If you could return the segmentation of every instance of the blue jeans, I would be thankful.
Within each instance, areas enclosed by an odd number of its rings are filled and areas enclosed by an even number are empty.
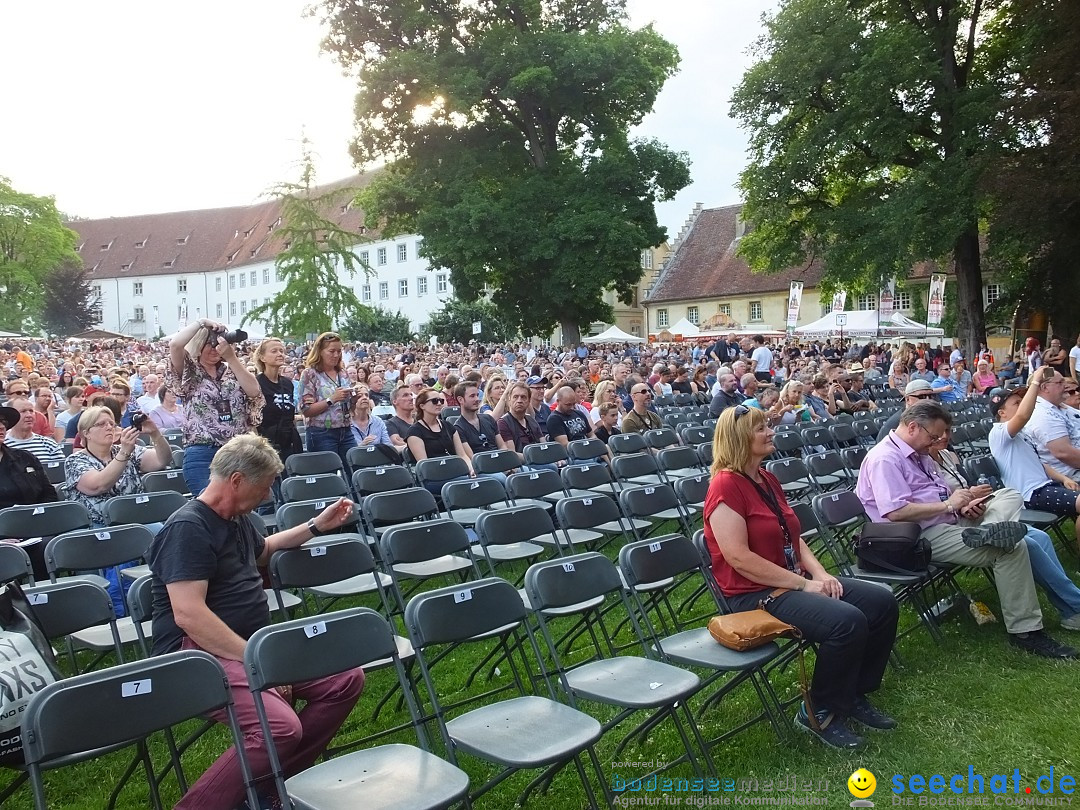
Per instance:
[[[208,485],[210,477],[210,463],[220,448],[215,445],[197,444],[188,446],[184,449],[183,474],[192,497],[197,497]]]
[[[1029,527],[1025,540],[1027,544],[1031,568],[1035,582],[1042,587],[1052,605],[1058,610],[1062,618],[1068,618],[1080,613],[1080,589],[1066,573],[1061,564],[1049,535],[1043,531]]]
[[[347,462],[347,452],[356,445],[356,440],[351,428],[323,428],[309,427],[307,433],[307,448],[308,452],[321,451],[328,451],[337,453],[342,463],[343,468],[348,475],[350,469]]]

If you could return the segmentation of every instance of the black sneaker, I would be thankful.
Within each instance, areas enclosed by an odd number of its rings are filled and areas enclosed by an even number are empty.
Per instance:
[[[1063,660],[1080,658],[1080,651],[1059,642],[1047,635],[1041,629],[1025,633],[1009,634],[1009,642],[1016,647],[1038,656]]]
[[[857,700],[849,715],[849,719],[854,720],[866,727],[878,730],[890,730],[896,728],[898,724],[896,720],[873,706],[864,695]]]
[[[998,522],[964,529],[962,533],[962,541],[967,547],[975,549],[988,545],[1008,551],[1013,549],[1025,536],[1028,530],[1026,525],[1018,522]]]
[[[802,703],[798,712],[795,717],[795,726],[814,735],[825,744],[836,749],[847,750],[859,750],[866,746],[865,739],[850,730],[842,720],[826,709],[815,711],[815,718],[819,727],[815,729],[811,726],[805,703]]]

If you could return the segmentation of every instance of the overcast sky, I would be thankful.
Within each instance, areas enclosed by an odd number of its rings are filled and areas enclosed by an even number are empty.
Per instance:
[[[346,148],[352,132],[354,86],[318,47],[321,36],[317,21],[301,17],[307,0],[190,0],[182,4],[121,0],[92,3],[59,0],[49,3],[5,2],[0,10],[0,76],[4,76],[3,122],[0,126],[0,171],[22,192],[55,196],[62,212],[90,218],[251,203],[276,182],[294,178],[301,131],[314,143],[319,181],[330,181],[355,172]],[[668,82],[638,134],[654,137],[691,156],[692,185],[658,211],[673,238],[696,201],[710,207],[738,201],[734,183],[745,160],[745,138],[727,115],[731,92],[748,63],[747,48],[760,33],[760,14],[776,5],[775,0],[628,0],[633,25],[654,22],[661,34],[678,46],[682,59],[681,72]]]

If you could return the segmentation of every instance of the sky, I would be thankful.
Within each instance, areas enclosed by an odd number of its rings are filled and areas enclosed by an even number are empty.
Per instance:
[[[193,0],[180,4],[119,0],[91,3],[58,0],[50,3],[4,3],[0,12],[0,71],[5,87],[0,122],[0,172],[18,191],[53,197],[64,214],[92,218],[254,203],[277,182],[296,179],[302,134],[312,141],[319,181],[332,181],[357,172],[346,150],[353,131],[354,84],[320,48],[319,22],[302,16],[308,0]],[[655,138],[690,156],[692,184],[658,209],[658,217],[673,238],[697,201],[709,208],[739,201],[735,183],[745,160],[745,136],[727,114],[732,90],[751,60],[747,49],[761,33],[760,15],[776,6],[775,0],[627,0],[633,26],[652,24],[680,49],[681,71],[666,83],[653,111],[634,134]]]

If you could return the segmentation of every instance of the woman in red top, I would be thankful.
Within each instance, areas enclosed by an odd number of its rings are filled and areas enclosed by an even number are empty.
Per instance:
[[[893,729],[897,722],[874,707],[865,696],[879,688],[895,637],[898,617],[898,605],[890,590],[868,582],[831,576],[800,537],[801,525],[787,502],[777,478],[760,468],[764,459],[774,451],[773,436],[762,411],[741,405],[723,411],[714,432],[712,477],[704,508],[706,545],[711,556],[715,578],[732,611],[750,610],[760,605],[777,618],[799,628],[804,638],[817,643],[816,665],[809,693],[816,721],[812,722],[804,703],[796,716],[796,725],[817,735],[825,744],[842,749],[860,749],[866,742],[847,725],[849,719],[873,729]]]

